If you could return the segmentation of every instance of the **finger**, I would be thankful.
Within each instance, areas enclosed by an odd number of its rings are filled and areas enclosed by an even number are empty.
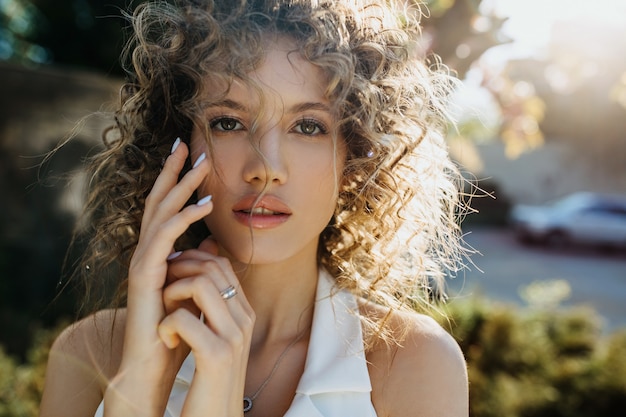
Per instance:
[[[208,356],[213,360],[218,355],[228,355],[232,354],[232,346],[240,346],[242,349],[246,338],[242,337],[237,340],[221,338],[196,317],[188,311],[184,309],[178,309],[163,319],[159,325],[157,330],[160,338],[167,347],[171,349],[176,348],[183,340],[196,353],[202,352],[196,358]]]
[[[172,282],[176,280],[194,275],[202,275],[210,272],[214,270],[214,276],[219,280],[215,281],[218,287],[239,286],[239,282],[233,271],[229,260],[223,257],[218,256],[202,251],[194,249],[190,249],[182,252],[173,258],[169,257],[168,278],[168,282]],[[224,280],[220,280],[223,276]]]
[[[171,298],[168,298],[162,288],[161,296],[164,309],[166,314],[170,314],[174,311],[180,308],[184,308],[191,312],[194,316],[199,317],[201,312],[200,310],[191,299],[183,300],[175,300]],[[196,276],[199,274],[193,273],[195,274],[189,273],[183,274],[182,272],[172,273],[172,268],[168,267],[166,282],[163,288],[168,288],[172,283],[182,279],[188,279],[192,276]]]
[[[209,236],[200,243],[198,247],[198,250],[217,256],[219,252],[219,247],[217,242],[214,238],[213,236]]]
[[[163,294],[163,303],[167,311],[173,312],[180,308],[185,302],[190,302],[194,305],[192,313],[195,317],[199,317],[199,313],[202,311],[197,304],[206,303],[202,298],[212,298],[215,304],[221,303],[221,308],[215,309],[223,316],[228,316],[230,315],[225,304],[219,295],[219,291],[215,285],[209,282],[206,277],[195,276],[182,279],[164,289]],[[194,281],[207,281],[200,285]]]
[[[170,308],[180,302],[191,299],[203,314],[206,325],[218,335],[226,338],[235,340],[245,333],[245,329],[251,330],[253,320],[252,315],[247,312],[243,304],[247,302],[243,293],[237,293],[234,298],[224,300],[220,288],[209,278],[205,276],[182,279],[164,289],[164,304]]]
[[[147,219],[151,218],[154,211],[154,206],[153,202],[160,202],[177,182],[181,171],[184,166],[189,154],[189,150],[186,144],[181,142],[180,138],[177,138],[172,147],[173,151],[166,160],[162,170],[158,176],[146,200],[145,208],[143,218]]]
[[[154,224],[158,225],[180,211],[189,199],[201,184],[208,174],[209,166],[204,153],[197,161],[193,168],[159,200],[155,199],[146,202],[146,207],[150,206],[150,217],[144,217],[144,221],[148,222],[147,228]],[[160,191],[155,195],[160,196]]]
[[[157,327],[157,331],[160,339],[168,348],[173,349],[177,347],[181,341],[181,335],[190,347],[195,344],[197,346],[201,341],[192,336],[204,334],[202,338],[216,339],[216,336],[210,332],[206,326],[195,316],[185,309],[178,309],[165,317]],[[193,329],[191,332],[186,329]]]
[[[164,285],[168,266],[165,262],[170,255],[175,242],[189,227],[193,223],[201,219],[209,214],[213,208],[213,203],[210,201],[200,201],[196,204],[188,206],[163,223],[155,226],[155,230],[148,236],[144,235],[132,258],[138,261],[130,263],[133,270],[137,268],[141,273],[135,274],[134,279],[139,286],[146,285],[151,287],[155,285],[159,288]],[[147,283],[146,280],[150,280],[151,273],[157,273],[161,271],[163,281],[156,283]],[[135,283],[129,280],[129,285]]]

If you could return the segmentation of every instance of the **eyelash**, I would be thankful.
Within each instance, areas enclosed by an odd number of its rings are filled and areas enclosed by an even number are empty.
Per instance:
[[[220,116],[210,120],[209,125],[211,129],[219,130],[217,131],[222,132],[230,132],[242,130],[246,127],[237,119],[233,117],[224,116]],[[219,127],[220,123],[225,123],[223,122],[235,123],[235,127],[231,129],[223,129],[223,125]]]
[[[322,123],[314,119],[307,118],[303,118],[295,125],[293,129],[296,133],[301,134],[306,136],[310,136],[323,135],[328,133],[327,127]],[[307,133],[302,130],[302,125],[307,124],[313,125],[315,130],[314,133]]]
[[[296,123],[292,129],[295,133],[306,136],[311,136],[324,135],[328,133],[327,127],[322,123],[315,119],[309,118],[302,118]],[[244,130],[246,128],[241,121],[234,117],[224,116],[219,116],[209,121],[209,125],[212,130],[216,130],[220,132],[232,132]],[[313,129],[313,132],[308,133],[303,130],[303,125],[312,125]],[[234,123],[234,126],[230,129],[224,128],[223,122]]]

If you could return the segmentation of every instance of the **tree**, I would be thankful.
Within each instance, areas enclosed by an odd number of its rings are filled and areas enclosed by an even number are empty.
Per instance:
[[[538,59],[514,61],[509,64],[508,72],[513,79],[528,80],[546,104],[545,118],[539,126],[549,140],[567,144],[572,151],[572,163],[586,162],[594,167],[590,175],[620,177],[626,186],[626,78],[626,56],[620,52],[626,50],[626,28],[621,24],[612,25],[584,20],[559,23],[556,27],[544,58]]]
[[[33,42],[33,38],[37,32],[37,27],[45,20],[35,7],[27,0],[7,0],[0,3],[0,60],[8,60],[20,62],[24,64],[43,63],[48,61],[47,50],[37,43]]]

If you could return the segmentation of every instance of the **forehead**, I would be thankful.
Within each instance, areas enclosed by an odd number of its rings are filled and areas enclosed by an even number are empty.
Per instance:
[[[296,44],[288,38],[282,37],[276,37],[265,40],[264,54],[252,70],[246,74],[246,78],[235,78],[229,83],[222,82],[212,83],[208,79],[204,87],[206,96],[210,99],[220,99],[226,90],[226,97],[233,99],[245,100],[248,106],[257,105],[261,102],[265,104],[276,104],[281,103],[286,106],[290,103],[299,102],[320,102],[330,107],[327,91],[328,85],[327,77],[321,69],[307,60],[298,52]],[[220,83],[224,88],[219,88]]]

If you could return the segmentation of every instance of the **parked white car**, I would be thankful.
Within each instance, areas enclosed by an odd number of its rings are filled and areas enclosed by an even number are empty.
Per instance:
[[[612,195],[588,192],[581,192],[573,194],[547,205],[541,206],[518,205],[513,207],[510,216],[511,222],[520,240],[530,243],[544,243],[552,245],[563,245],[573,243],[596,246],[603,248],[626,248],[626,196]]]

